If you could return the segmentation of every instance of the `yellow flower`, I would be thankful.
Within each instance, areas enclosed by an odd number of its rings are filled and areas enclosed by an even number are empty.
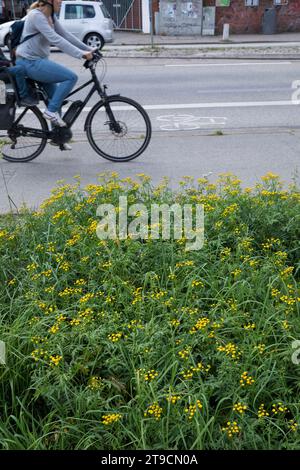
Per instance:
[[[112,266],[112,262],[110,261],[103,263],[102,266],[104,268],[110,268]]]
[[[284,329],[288,330],[290,328],[289,323],[287,320],[283,320],[285,321],[282,321],[282,325]]]
[[[242,270],[238,268],[236,269],[230,273],[233,274],[234,277],[237,277],[241,274]]]
[[[51,355],[50,358],[50,365],[54,366],[58,366],[61,360],[62,360],[62,356],[58,355]]]
[[[107,414],[102,416],[102,424],[106,425],[110,425],[118,421],[122,418],[122,415],[117,413],[110,413],[112,414]]]
[[[226,247],[222,249],[220,253],[221,257],[221,259],[222,261],[228,258],[231,254],[231,248],[227,247]]]
[[[152,369],[153,370],[150,370],[145,373],[144,374],[144,380],[147,382],[149,382],[153,380],[158,376],[158,372]]]
[[[94,298],[94,293],[88,293],[86,294],[82,297],[79,299],[80,304],[81,303],[85,303],[89,301],[90,299]]]
[[[178,395],[169,395],[167,396],[166,397],[167,401],[172,404],[176,404],[182,397]]]
[[[189,420],[193,419],[194,416],[197,410],[202,411],[200,410],[204,407],[203,406],[200,400],[197,400],[195,405],[189,405],[184,411],[188,414],[188,418]]]
[[[193,280],[192,283],[192,287],[197,287],[201,286],[199,287],[204,287],[204,283],[200,280]]]
[[[66,241],[66,246],[73,246],[80,241],[81,237],[80,234],[76,234],[74,235],[73,236],[73,237]]]
[[[109,335],[108,334],[108,339],[112,342],[114,343],[119,341],[122,338],[123,334],[124,333],[119,332],[117,333],[113,333]]]
[[[223,426],[222,431],[226,433],[229,438],[232,438],[235,434],[239,434],[240,433],[240,429],[236,421],[233,422],[229,421],[226,423],[226,427],[224,427]]]
[[[190,349],[191,349],[190,347],[186,347],[186,348],[178,352],[178,354],[182,360],[183,358],[184,360],[188,358],[190,354]]]
[[[273,404],[272,407],[272,413],[275,415],[282,413],[280,414],[285,414],[288,410],[288,409],[284,404],[283,406],[282,402],[278,402],[277,404]]]
[[[27,270],[27,271],[31,272],[36,270],[38,267],[39,266],[35,263],[30,263],[32,264],[28,264],[26,268]]]
[[[186,381],[187,380],[192,379],[195,373],[196,374],[198,372],[208,372],[212,366],[208,365],[205,368],[204,365],[201,363],[197,363],[196,367],[190,367],[189,369],[181,371],[180,373]]]
[[[202,317],[204,318],[199,318],[197,322],[191,329],[189,332],[191,334],[193,334],[200,330],[204,329],[210,322],[210,320],[206,317]]]
[[[291,431],[296,432],[298,428],[298,424],[294,421],[296,420],[289,420],[289,429],[290,427]]]
[[[55,223],[60,219],[64,217],[65,216],[69,215],[69,212],[66,210],[62,210],[57,212],[52,216],[52,221]]]
[[[266,182],[274,180],[275,181],[279,179],[279,175],[275,174],[271,172],[268,172],[267,174],[261,177],[262,180]]]
[[[259,406],[258,413],[258,417],[259,419],[269,416],[269,414],[266,410],[264,404],[262,404]]]
[[[233,406],[233,411],[235,411],[241,414],[245,414],[244,413],[247,409],[247,405],[245,405],[240,402],[239,402]]]
[[[280,272],[280,275],[284,278],[285,278],[292,274],[292,273],[294,269],[294,267],[288,267],[286,268]]]
[[[185,261],[176,263],[175,267],[177,268],[181,267],[194,266],[194,262],[190,260]]]
[[[150,405],[144,413],[144,416],[147,417],[153,417],[158,421],[161,417],[163,410],[158,404],[158,402],[155,402],[151,405]]]
[[[88,228],[87,227],[87,232],[91,235],[95,234],[96,232],[97,227],[98,223],[98,221],[93,220],[90,224]]]
[[[246,371],[242,373],[241,376],[240,382],[241,386],[249,385],[249,386],[255,383],[255,381],[250,375],[249,376],[247,371]]]
[[[276,245],[280,245],[280,240],[273,237],[270,237],[272,238],[265,240],[267,241],[261,244],[261,245],[264,250],[268,250],[275,247]]]
[[[58,324],[54,324],[48,331],[52,334],[56,334],[59,330],[59,326]]]
[[[221,352],[225,352],[226,356],[228,356],[235,360],[236,360],[241,356],[241,352],[239,351],[237,346],[234,343],[230,342],[223,346],[219,346],[218,345],[217,350]]]
[[[257,344],[259,345],[255,346],[255,350],[256,348],[260,354],[263,354],[265,350],[265,344]]]
[[[227,206],[224,210],[221,215],[224,217],[226,217],[231,214],[237,211],[238,207],[238,204],[234,203],[234,204]]]
[[[6,238],[8,234],[8,231],[6,230],[0,230],[0,239],[2,238]]]
[[[88,386],[87,387],[92,390],[98,390],[103,387],[102,379],[98,376],[93,376],[89,379],[88,384]]]

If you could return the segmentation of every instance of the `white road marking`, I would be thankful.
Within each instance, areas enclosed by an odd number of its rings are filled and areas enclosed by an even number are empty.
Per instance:
[[[168,131],[187,130],[192,130],[199,129],[202,127],[222,127],[226,125],[227,121],[226,117],[202,117],[186,114],[176,114],[172,115],[167,115],[157,116],[156,120],[162,122],[159,129]]]
[[[295,106],[300,105],[300,101],[293,100],[283,100],[281,101],[260,101],[238,102],[213,102],[193,103],[171,104],[144,105],[142,105],[145,110],[162,110],[185,109],[191,109],[214,108],[236,108],[259,107],[264,107],[291,106]],[[132,110],[132,107],[126,106],[113,106],[112,109],[117,110]],[[85,107],[82,112],[88,113],[93,107]],[[18,108],[15,112],[19,115],[23,110],[23,108]],[[67,110],[67,107],[62,109],[63,113]],[[39,110],[44,111],[42,108]]]
[[[197,63],[191,64],[164,64],[166,68],[167,67],[224,67],[243,66],[255,66],[260,65],[258,66],[264,65],[262,66],[271,65],[290,65],[293,63],[289,61],[285,61],[283,62],[255,62],[233,63],[203,63],[195,64]]]
[[[294,106],[300,103],[294,102],[290,100],[284,101],[267,101],[233,102],[216,102],[198,103],[176,104],[145,105],[143,109],[150,110],[175,109],[190,109],[213,108],[219,108],[250,107],[281,106]]]
[[[289,100],[284,100],[280,101],[260,101],[238,102],[213,102],[193,103],[171,104],[144,105],[142,105],[145,110],[154,110],[189,109],[213,108],[217,108],[251,107],[280,106],[292,106],[299,105],[300,102]],[[113,109],[118,110],[127,110],[132,109],[131,107],[123,106],[113,106]],[[83,111],[88,112],[93,108],[91,107],[85,107]],[[67,108],[63,108],[63,112],[65,112]]]

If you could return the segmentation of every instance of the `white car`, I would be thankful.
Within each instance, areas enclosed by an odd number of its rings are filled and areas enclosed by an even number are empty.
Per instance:
[[[102,2],[96,1],[68,0],[62,2],[59,14],[57,15],[60,22],[65,29],[73,34],[79,39],[91,47],[95,47],[102,48],[105,43],[113,41],[113,22],[106,8]],[[0,25],[0,47],[7,46],[10,32],[10,28],[14,21],[10,21]],[[25,16],[22,20],[26,18]]]

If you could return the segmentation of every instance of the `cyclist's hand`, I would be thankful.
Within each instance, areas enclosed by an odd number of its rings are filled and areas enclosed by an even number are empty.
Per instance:
[[[93,59],[93,51],[88,51],[84,53],[82,57],[86,60],[88,60],[88,61]]]
[[[87,52],[83,54],[83,58],[85,58],[87,60],[91,60],[93,59],[93,55],[95,52],[99,52],[99,50],[97,47],[91,50],[92,51],[87,51]]]

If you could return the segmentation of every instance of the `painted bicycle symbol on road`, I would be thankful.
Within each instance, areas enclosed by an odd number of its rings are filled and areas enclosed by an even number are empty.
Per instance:
[[[188,130],[194,130],[203,128],[208,127],[216,127],[218,128],[226,126],[227,122],[227,117],[206,117],[196,116],[188,114],[172,114],[170,115],[166,115],[158,116],[157,119],[160,123],[160,129],[165,131]]]

